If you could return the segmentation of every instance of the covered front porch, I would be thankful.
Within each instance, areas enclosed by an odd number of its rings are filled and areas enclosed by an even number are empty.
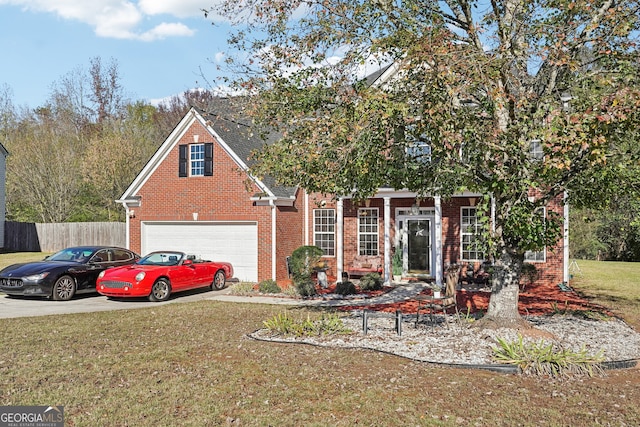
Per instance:
[[[367,265],[381,263],[379,270],[386,285],[393,283],[393,258],[396,251],[400,251],[401,267],[403,281],[410,280],[431,281],[442,288],[445,275],[445,266],[460,260],[460,206],[474,206],[481,195],[473,193],[462,193],[454,198],[456,202],[447,201],[444,207],[441,197],[437,196],[418,198],[415,193],[382,188],[375,195],[364,203],[357,205],[349,198],[338,198],[336,204],[336,278],[344,277],[343,273],[353,272],[355,259],[363,258],[361,245],[363,240],[359,233],[366,232],[366,218],[361,221],[363,215],[378,215],[382,217],[382,228],[379,239],[381,246],[375,255],[368,256],[373,262]],[[353,229],[358,231],[354,236]]]

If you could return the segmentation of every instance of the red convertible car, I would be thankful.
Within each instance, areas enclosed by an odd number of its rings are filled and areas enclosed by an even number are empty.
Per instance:
[[[133,264],[125,267],[106,270],[99,274],[96,284],[96,289],[100,294],[110,297],[147,297],[151,301],[164,301],[168,299],[171,293],[204,287],[208,287],[219,290],[225,288],[226,280],[233,277],[233,266],[229,263],[197,260],[194,256],[187,256],[184,252],[168,251],[151,252]]]

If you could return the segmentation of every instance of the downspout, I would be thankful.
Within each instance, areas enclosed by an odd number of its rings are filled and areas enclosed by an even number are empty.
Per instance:
[[[276,252],[277,243],[276,224],[277,215],[276,208],[274,201],[272,199],[268,201],[271,208],[271,247],[272,269],[272,279],[277,282],[277,275],[276,271],[277,267]]]
[[[564,205],[564,224],[563,247],[563,283],[568,284],[570,279],[569,268],[569,258],[570,254],[569,249],[569,213],[568,194],[565,190],[563,197]]]
[[[336,251],[336,264],[337,276],[336,278],[337,282],[342,282],[342,276],[344,269],[344,245],[343,238],[344,240],[343,219],[343,198],[338,198],[337,202],[336,235],[336,242],[337,246]]]
[[[391,220],[391,216],[390,197],[383,197],[384,203],[384,284],[388,286],[391,282],[391,245],[390,236]]]
[[[442,213],[441,200],[440,196],[434,196],[435,218],[435,248],[436,252],[435,267],[435,277],[437,286],[442,287],[443,281],[443,258],[442,254],[443,250],[442,233]]]

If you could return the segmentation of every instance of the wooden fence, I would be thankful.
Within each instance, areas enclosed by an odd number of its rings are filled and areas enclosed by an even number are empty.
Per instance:
[[[126,224],[119,222],[95,222],[67,223],[23,223],[6,221],[5,226],[5,251],[24,252],[54,252],[69,246],[94,245],[117,246],[126,247]]]

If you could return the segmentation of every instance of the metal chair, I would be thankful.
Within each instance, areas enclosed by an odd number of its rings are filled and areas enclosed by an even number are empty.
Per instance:
[[[434,314],[438,311],[442,311],[445,318],[445,324],[446,322],[446,312],[450,307],[455,307],[456,313],[458,315],[457,302],[457,296],[456,289],[457,281],[453,280],[447,280],[444,293],[439,297],[435,297],[432,295],[425,295],[416,297],[418,304],[416,311],[416,322],[415,326],[417,327],[420,316],[420,310],[428,310],[432,327],[434,326]]]

